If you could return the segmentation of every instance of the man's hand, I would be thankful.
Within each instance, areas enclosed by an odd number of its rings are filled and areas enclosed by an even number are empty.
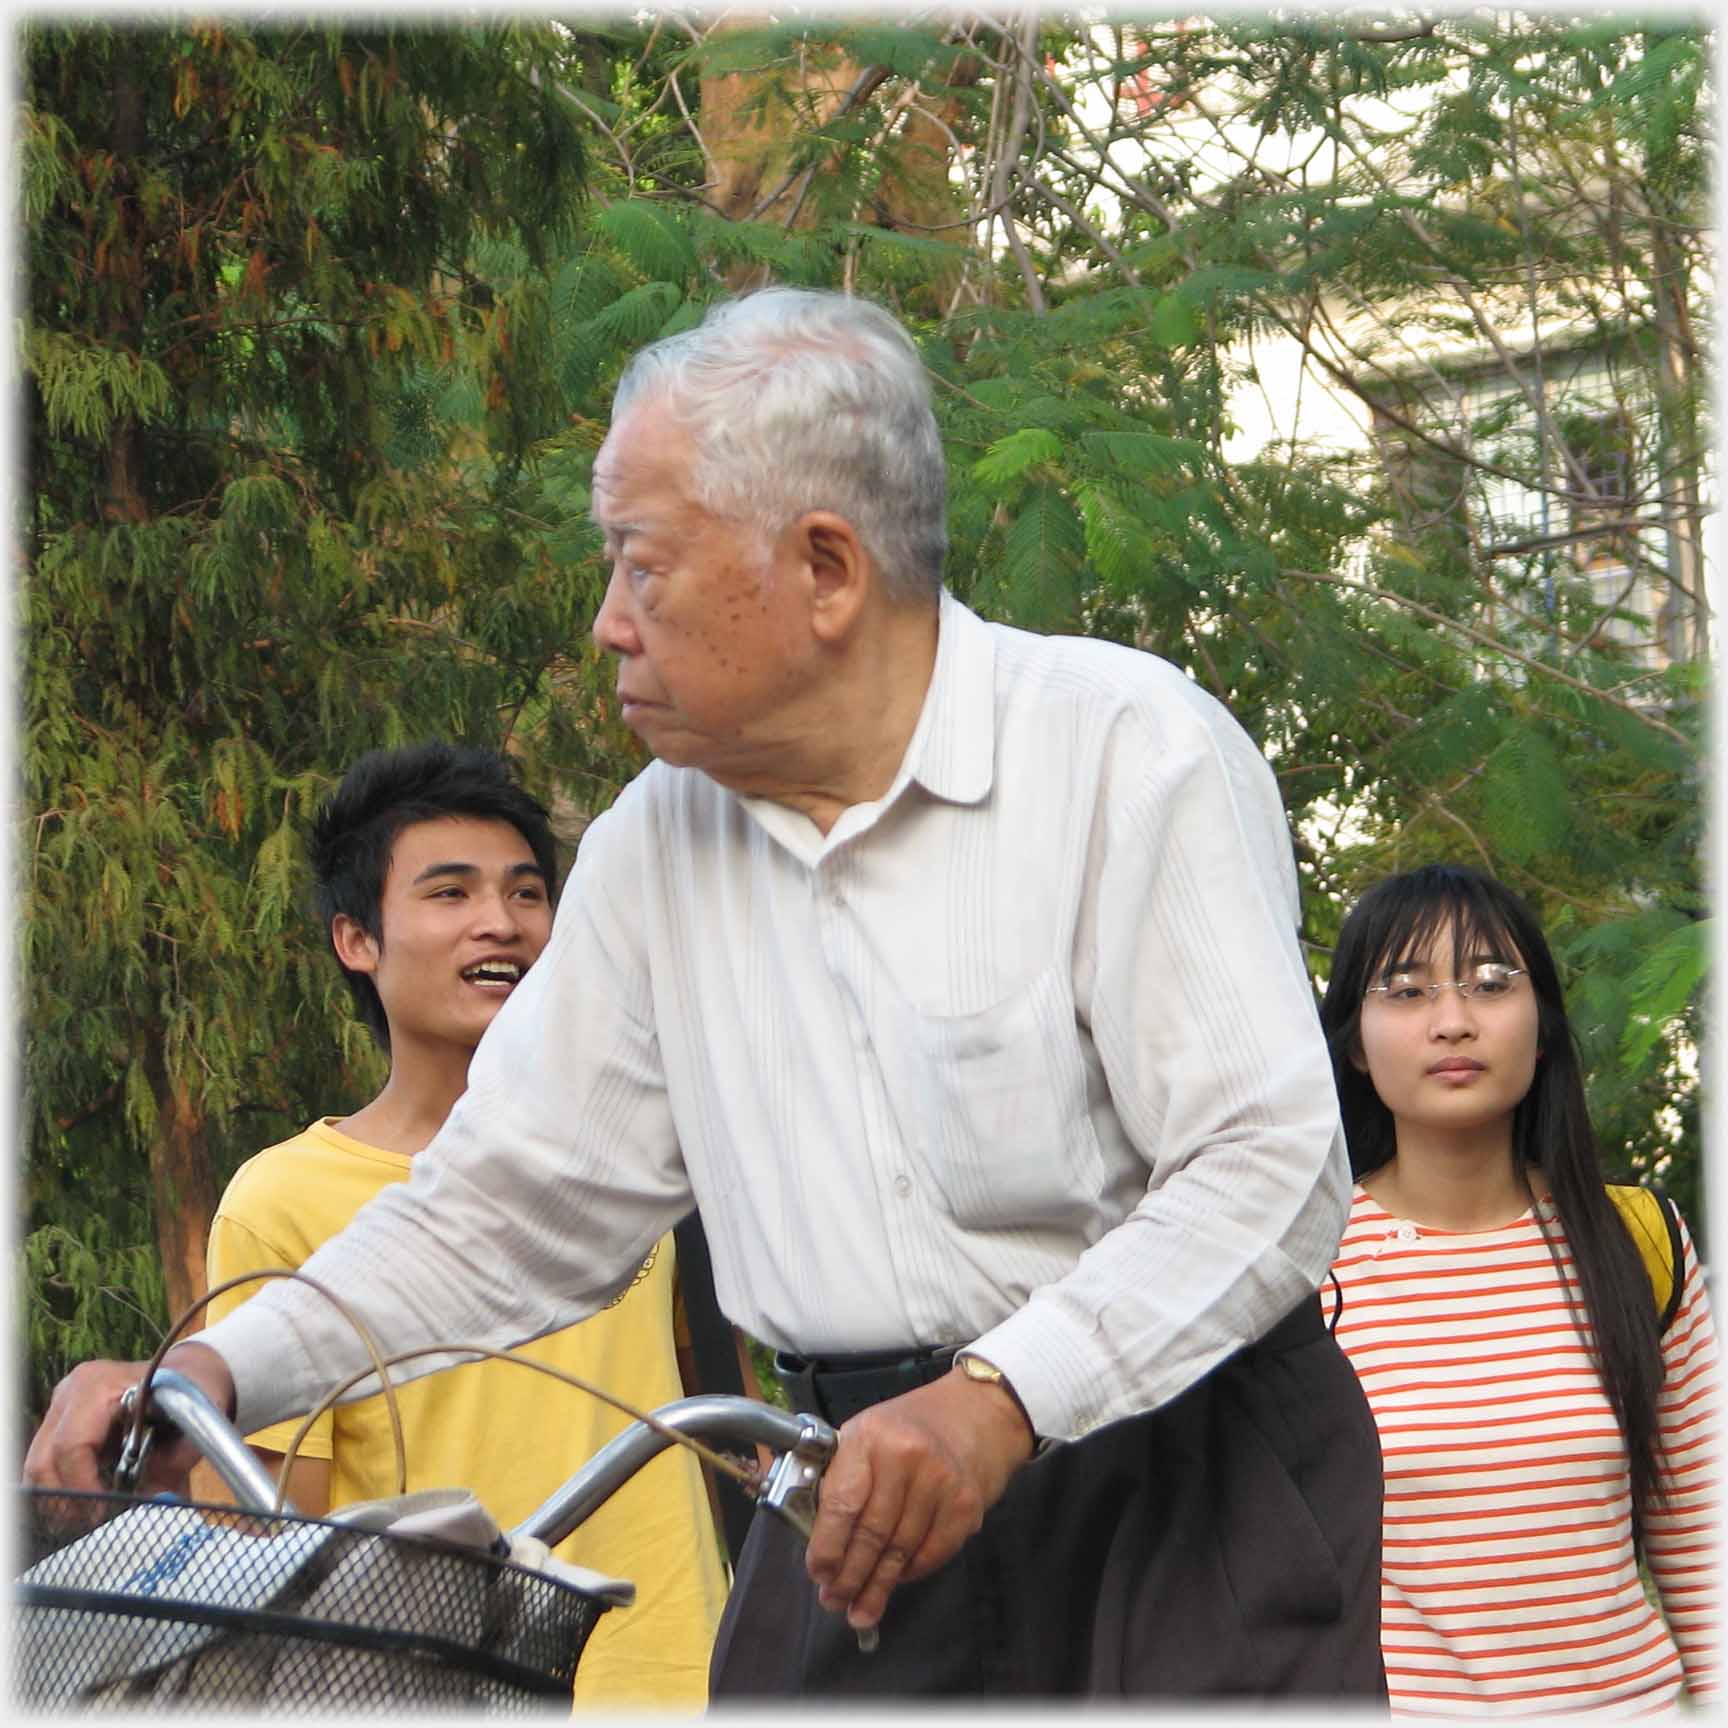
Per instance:
[[[819,1587],[819,1602],[860,1630],[877,1625],[895,1586],[928,1575],[950,1560],[977,1529],[1015,1471],[1034,1451],[1034,1437],[1015,1398],[1000,1386],[969,1379],[956,1369],[942,1379],[866,1410],[842,1425],[838,1450],[821,1483],[819,1506],[807,1552],[807,1571]]]
[[[23,1472],[26,1484],[49,1491],[101,1490],[109,1486],[104,1474],[112,1468],[125,1424],[120,1409],[122,1395],[142,1378],[147,1363],[98,1360],[79,1365],[58,1384],[42,1423],[28,1449]],[[190,1341],[170,1349],[163,1362],[195,1383],[227,1415],[234,1410],[235,1389],[224,1359],[207,1346]],[[141,1492],[183,1492],[198,1450],[189,1442],[164,1433],[148,1454],[139,1487]]]

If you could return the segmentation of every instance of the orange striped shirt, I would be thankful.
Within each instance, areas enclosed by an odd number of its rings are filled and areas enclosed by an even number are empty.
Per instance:
[[[1664,1612],[1648,1603],[1633,1554],[1629,1470],[1619,1430],[1569,1303],[1578,1297],[1569,1250],[1552,1203],[1540,1203],[1560,1269],[1533,1214],[1497,1231],[1455,1234],[1395,1219],[1358,1187],[1334,1270],[1344,1298],[1335,1334],[1360,1377],[1380,1431],[1386,1473],[1381,1635],[1393,1711],[1403,1715],[1567,1713],[1594,1708],[1639,1711],[1715,1695],[1715,1469],[1709,1430],[1715,1390],[1715,1343],[1707,1293],[1688,1234],[1684,1299],[1664,1339],[1658,1454],[1666,1501],[1646,1512],[1647,1558]]]

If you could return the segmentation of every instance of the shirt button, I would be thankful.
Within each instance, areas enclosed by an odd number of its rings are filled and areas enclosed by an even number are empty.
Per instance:
[[[1415,1242],[1418,1238],[1420,1232],[1412,1222],[1402,1222],[1396,1229],[1395,1234],[1398,1240],[1405,1243]]]
[[[902,1197],[908,1196],[912,1190],[912,1183],[906,1174],[902,1173],[895,1176],[893,1185],[896,1193]]]

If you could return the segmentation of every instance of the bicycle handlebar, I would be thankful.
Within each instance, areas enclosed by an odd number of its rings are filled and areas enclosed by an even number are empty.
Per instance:
[[[160,1367],[149,1380],[150,1417],[171,1423],[195,1443],[245,1510],[268,1514],[276,1511],[277,1491],[276,1481],[220,1410],[195,1383],[174,1370]],[[121,1407],[129,1413],[138,1389],[131,1389]],[[296,1516],[295,1508],[285,1503],[282,1510]]]
[[[735,1395],[709,1394],[673,1401],[652,1413],[659,1424],[692,1437],[726,1444],[765,1445],[780,1454],[758,1493],[758,1503],[776,1513],[807,1539],[816,1486],[838,1443],[834,1428],[815,1416],[791,1413],[760,1401]],[[664,1432],[636,1421],[609,1442],[509,1534],[534,1536],[552,1546],[563,1540],[653,1457],[674,1443]]]
[[[758,1501],[807,1538],[815,1506],[815,1488],[838,1443],[834,1428],[815,1416],[794,1413],[742,1396],[713,1394],[675,1400],[652,1413],[660,1428],[634,1421],[572,1475],[508,1535],[535,1537],[555,1547],[652,1458],[675,1442],[661,1428],[726,1445],[766,1445],[779,1454],[758,1492]],[[276,1482],[225,1416],[194,1382],[172,1369],[159,1368],[149,1382],[150,1418],[172,1424],[194,1442],[245,1510],[268,1514],[277,1511]],[[283,1503],[282,1512],[298,1515],[292,1504]]]

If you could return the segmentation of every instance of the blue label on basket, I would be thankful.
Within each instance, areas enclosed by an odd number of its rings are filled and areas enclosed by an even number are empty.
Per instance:
[[[134,1572],[121,1587],[122,1591],[130,1591],[140,1595],[151,1595],[162,1586],[172,1582],[184,1572],[198,1551],[217,1538],[218,1532],[211,1526],[195,1531],[187,1531],[176,1537],[166,1550],[147,1565]]]

